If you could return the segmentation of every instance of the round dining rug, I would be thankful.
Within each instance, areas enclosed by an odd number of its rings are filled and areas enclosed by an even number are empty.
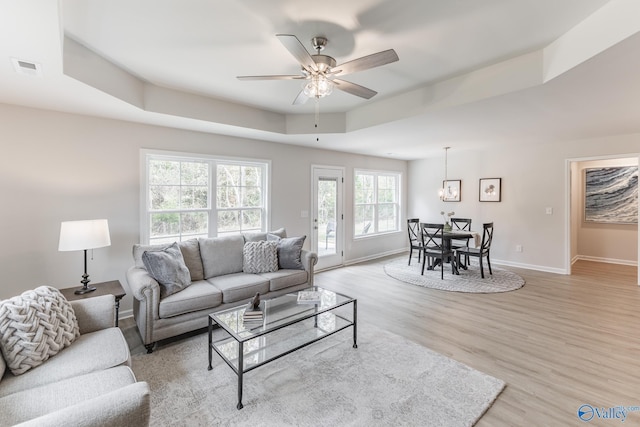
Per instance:
[[[411,265],[407,265],[408,258],[398,258],[384,266],[384,271],[388,276],[406,283],[434,289],[457,292],[476,293],[496,293],[516,290],[524,286],[525,280],[515,273],[492,266],[493,274],[489,274],[488,267],[484,267],[485,279],[481,277],[479,265],[477,259],[473,259],[467,270],[460,269],[460,275],[453,275],[449,264],[444,265],[444,279],[441,279],[441,271],[439,267],[431,271],[425,268],[424,275],[421,274],[422,265],[414,259]]]

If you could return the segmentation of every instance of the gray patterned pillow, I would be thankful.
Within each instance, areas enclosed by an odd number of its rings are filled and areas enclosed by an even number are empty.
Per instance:
[[[261,273],[277,271],[278,269],[277,242],[260,241],[255,242],[246,242],[243,249],[243,271],[246,273]]]
[[[295,269],[304,270],[304,266],[301,259],[301,253],[306,236],[286,238],[281,238],[275,235],[269,234],[268,233],[267,240],[277,242],[278,246],[277,253],[278,251],[278,258],[279,268],[284,269]]]
[[[153,278],[159,283],[160,287],[161,298],[165,297],[183,290],[191,284],[191,277],[180,249],[177,243],[173,244],[163,249],[157,250],[147,250],[142,255],[142,260],[146,269]]]
[[[18,296],[0,302],[0,348],[8,367],[14,375],[18,375],[38,366],[71,344],[80,334],[76,316],[71,305],[57,288],[46,286],[41,286],[35,289],[27,291]]]

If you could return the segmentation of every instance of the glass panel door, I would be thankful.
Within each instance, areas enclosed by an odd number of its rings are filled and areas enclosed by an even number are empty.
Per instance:
[[[321,269],[342,265],[343,249],[343,227],[342,202],[343,170],[313,167],[314,187],[313,230],[313,249],[318,255],[319,259],[316,268]]]

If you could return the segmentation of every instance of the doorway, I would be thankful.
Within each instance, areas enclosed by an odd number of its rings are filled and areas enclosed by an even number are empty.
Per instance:
[[[312,233],[312,250],[318,254],[318,262],[315,269],[321,270],[341,266],[343,262],[344,227],[343,220],[343,196],[344,172],[343,168],[312,166],[313,184]]]
[[[633,166],[637,167],[640,160],[636,155],[618,155],[616,156],[601,156],[567,159],[566,164],[568,197],[567,202],[566,232],[567,252],[566,256],[567,274],[572,274],[573,263],[580,260],[620,265],[638,266],[640,258],[640,241],[638,237],[638,223],[622,222],[618,223],[610,220],[589,222],[585,220],[584,189],[585,171],[590,169],[596,171],[603,168],[611,168]],[[640,268],[637,274],[637,282],[640,286]],[[636,176],[636,193],[637,191],[637,174]],[[640,200],[637,207],[640,208]]]

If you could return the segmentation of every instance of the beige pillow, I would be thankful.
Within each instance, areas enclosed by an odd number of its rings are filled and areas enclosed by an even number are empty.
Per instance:
[[[20,295],[0,302],[0,348],[8,367],[14,375],[18,375],[38,366],[68,346],[80,335],[76,316],[71,305],[58,289],[48,286],[42,286],[32,290],[26,291]]]

